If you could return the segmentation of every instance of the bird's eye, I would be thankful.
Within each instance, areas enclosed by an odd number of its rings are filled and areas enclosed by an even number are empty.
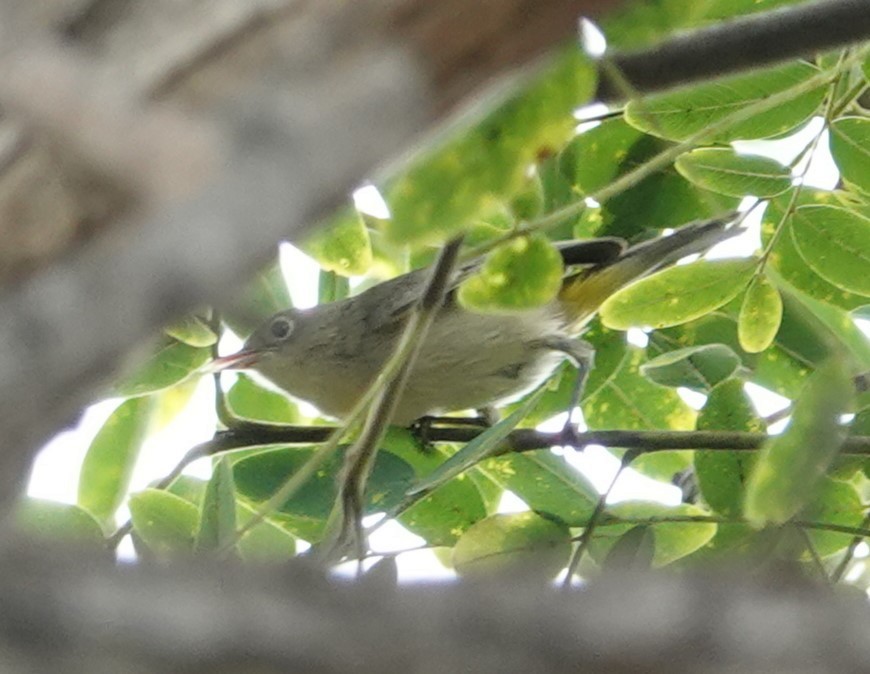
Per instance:
[[[292,320],[284,317],[278,317],[271,322],[270,329],[271,333],[276,339],[281,340],[287,339],[293,331],[294,324]]]

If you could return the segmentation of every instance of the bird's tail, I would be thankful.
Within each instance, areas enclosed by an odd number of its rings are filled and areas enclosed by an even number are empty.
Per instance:
[[[559,295],[559,300],[573,330],[579,331],[592,317],[604,301],[621,288],[662,268],[673,264],[685,256],[704,252],[716,244],[741,232],[742,228],[729,226],[734,219],[732,214],[727,217],[695,222],[682,226],[669,235],[646,241],[629,248],[613,261],[585,269],[566,278]]]

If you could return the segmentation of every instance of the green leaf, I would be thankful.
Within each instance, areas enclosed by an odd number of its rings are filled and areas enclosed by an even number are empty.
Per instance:
[[[870,267],[870,218],[856,212],[833,206],[804,206],[797,209],[792,222],[791,231],[794,242],[801,256],[812,269],[827,281],[845,290],[870,297],[870,276],[867,272]]]
[[[718,193],[739,197],[750,195],[761,197],[771,197],[786,191],[791,185],[791,175],[788,169],[773,159],[764,156],[739,154],[730,148],[699,148],[681,156],[675,161],[675,166],[679,173],[692,183]]]
[[[476,481],[469,476],[459,475],[415,503],[398,517],[400,523],[412,532],[426,540],[429,545],[439,545],[452,546],[461,534],[475,522],[486,516],[487,509]],[[445,457],[445,449],[440,445],[427,452],[409,431],[392,427],[388,430],[382,449],[395,455],[409,464],[417,476],[422,477],[438,469]]]
[[[643,133],[625,123],[620,117],[605,122],[576,136],[559,155],[559,169],[568,181],[572,185],[582,194],[589,195],[610,183],[629,168],[625,166],[626,159],[630,157],[635,144],[643,138]]]
[[[533,220],[542,214],[545,201],[544,188],[540,177],[537,172],[530,177],[526,178],[523,184],[516,193],[512,195],[510,202],[510,210],[516,220],[523,221]]]
[[[816,487],[813,500],[806,506],[799,516],[801,520],[858,528],[864,526],[865,509],[854,485],[824,477]],[[853,535],[818,529],[807,529],[808,534],[818,554],[822,557],[829,556],[847,548],[853,539]]]
[[[572,134],[574,123],[572,111],[591,97],[596,79],[594,67],[574,44],[557,54],[544,73],[471,128],[467,128],[421,158],[385,189],[386,196],[393,218],[387,224],[386,235],[393,241],[415,243],[438,242],[452,235],[468,224],[494,200],[506,200],[522,186],[527,169],[541,154],[562,146]]]
[[[787,233],[777,237],[768,258],[767,269],[772,268],[792,285],[818,300],[850,310],[867,303],[867,297],[848,292],[825,280],[809,267],[797,249],[792,237]],[[765,244],[769,244],[782,220],[791,194],[787,193],[781,197],[770,202],[765,210],[762,222],[762,237]],[[850,196],[842,192],[832,192],[803,188],[797,201],[799,205],[836,205],[848,207]],[[789,227],[789,219],[784,226]]]
[[[707,451],[697,449],[693,458],[695,473],[702,496],[707,505],[715,511],[730,517],[737,517],[742,514],[745,486],[755,460],[755,453],[742,451]],[[758,417],[741,381],[733,379],[724,382],[712,390],[698,416],[697,430],[765,432],[765,425]]]
[[[680,397],[676,391],[654,384],[639,374],[639,367],[644,358],[643,350],[632,347],[617,371],[592,394],[583,401],[583,413],[589,428],[633,430],[656,429],[691,430],[695,424],[695,413]],[[673,474],[690,466],[691,454],[685,451],[672,451],[642,455],[632,462],[633,468],[653,478],[670,480]]]
[[[360,275],[368,271],[373,261],[372,247],[368,231],[360,214],[354,210],[349,210],[336,217],[330,222],[313,233],[300,245],[301,249],[316,260],[323,269],[345,276]]]
[[[111,392],[111,396],[126,397],[140,396],[165,389],[180,383],[194,374],[211,359],[210,349],[193,347],[182,342],[173,341],[163,343],[151,357],[137,368],[135,372],[122,379]]]
[[[603,562],[602,567],[607,570],[632,571],[647,570],[651,567],[655,551],[655,528],[648,525],[638,525],[630,529],[613,544]]]
[[[226,395],[226,400],[233,414],[238,417],[267,423],[286,424],[298,423],[300,416],[296,405],[285,396],[277,392],[265,388],[259,385],[249,376],[240,374],[235,382]]]
[[[42,499],[26,498],[17,506],[15,513],[15,524],[21,531],[53,542],[64,541],[76,541],[101,545],[104,543],[104,536],[101,526],[90,513],[77,506]]]
[[[257,275],[254,280],[241,290],[236,297],[230,299],[229,305],[222,313],[222,318],[231,329],[240,337],[246,337],[265,320],[274,314],[292,307],[292,302],[284,275],[279,262],[277,260]]]
[[[657,357],[642,365],[640,369],[641,374],[655,383],[672,388],[686,387],[704,392],[708,392],[714,387],[733,376],[741,364],[740,357],[725,344],[713,344],[686,348],[670,352]]]
[[[247,531],[237,545],[239,553],[244,561],[260,563],[282,561],[294,557],[296,553],[296,539],[276,523],[267,518]],[[244,526],[255,514],[255,510],[246,505],[237,503],[236,518],[240,527]]]
[[[605,301],[599,312],[605,326],[617,329],[626,329],[632,327],[651,327],[658,328],[676,325],[690,321],[706,314],[729,302],[748,284],[757,266],[757,260],[751,259],[700,261],[667,269],[620,290]]]
[[[800,510],[809,499],[846,437],[846,430],[839,421],[840,415],[850,408],[853,392],[851,380],[841,360],[833,358],[813,372],[796,403],[790,424],[782,434],[771,439],[760,452],[747,488],[744,509],[745,516],[755,527],[786,522]]]
[[[571,526],[578,526],[588,521],[599,500],[599,493],[583,474],[570,465],[564,458],[556,456],[549,450],[540,450],[532,452],[513,453],[487,460],[480,465],[480,470],[498,484],[517,495],[531,508],[537,512],[553,516]]]
[[[296,552],[296,538],[267,516],[243,535],[237,546],[238,552],[245,561],[260,562],[280,561],[292,558]],[[186,475],[180,475],[168,489],[171,493],[192,503],[198,510],[202,509],[208,482]],[[255,514],[255,508],[236,500],[235,517],[239,527],[246,525]]]
[[[742,348],[749,353],[757,353],[765,350],[772,344],[781,325],[783,310],[783,304],[781,296],[776,287],[764,276],[758,276],[750,284],[744,297],[738,320],[738,337]]]
[[[476,310],[493,311],[529,308],[541,306],[553,300],[562,286],[563,268],[561,256],[552,243],[545,235],[539,233],[515,239],[500,246],[488,255],[478,272],[463,282],[459,289],[458,297],[461,304]]]
[[[483,575],[499,572],[524,571],[545,578],[553,578],[567,563],[571,548],[569,528],[565,525],[530,512],[508,514],[496,514],[479,521],[463,534],[454,548],[453,561],[456,571],[461,575]]]
[[[606,521],[599,525],[591,539],[589,549],[590,553],[599,563],[603,561],[616,543],[630,530],[638,525],[651,525],[654,530],[655,550],[652,560],[652,566],[657,568],[662,567],[690,554],[705,545],[716,534],[717,524],[709,522],[665,522],[660,520],[675,517],[703,517],[709,514],[696,506],[685,504],[674,506],[668,506],[658,503],[637,501],[620,503],[608,507],[608,515],[625,522],[613,523]]]
[[[742,108],[766,99],[775,94],[800,85],[821,72],[814,66],[805,62],[793,62],[781,66],[723,78],[668,93],[646,97],[641,100],[628,102],[625,111],[625,119],[631,125],[647,133],[674,140],[684,140]],[[711,142],[723,143],[738,139],[757,139],[780,135],[795,128],[810,118],[820,107],[826,92],[826,86],[820,86],[810,91],[796,96],[792,100],[762,112],[707,139]]]
[[[78,488],[78,505],[90,512],[100,522],[109,522],[117,509],[122,503],[130,485],[130,479],[149,425],[153,405],[151,399],[142,397],[125,401],[113,412],[92,441],[81,466]]]
[[[432,490],[444,484],[467,470],[489,456],[535,405],[542,393],[542,388],[538,392],[528,397],[522,405],[508,416],[489,428],[469,442],[461,449],[441,464],[438,468],[416,482],[408,491],[409,496]]]
[[[217,551],[236,540],[236,503],[232,467],[227,457],[223,457],[215,464],[212,477],[209,481],[205,491],[195,549],[199,551]]]
[[[199,510],[185,499],[165,491],[156,489],[147,489],[130,497],[129,506],[134,531],[151,551],[161,556],[169,556],[181,553],[189,553],[193,551],[196,532],[199,524]]]
[[[180,319],[164,329],[165,333],[176,340],[195,347],[206,347],[217,343],[218,337],[208,324],[202,319],[195,315],[189,315]]]
[[[334,272],[322,270],[319,272],[318,287],[318,304],[324,304],[344,299],[349,296],[350,287],[348,278],[344,276],[340,276]]]
[[[608,199],[600,209],[586,209],[582,215],[571,220],[577,235],[585,237],[612,235],[634,240],[647,235],[650,230],[679,226],[693,220],[711,218],[737,206],[738,199],[703,190],[683,178],[671,166],[654,173],[624,192]],[[627,125],[622,119],[612,119],[577,136],[560,155],[560,170],[572,184],[574,192],[594,196],[598,190],[671,147],[671,143],[641,133]],[[576,193],[569,201],[578,199]]]
[[[862,117],[845,117],[835,120],[830,126],[830,149],[843,179],[865,193],[870,193],[870,119]]]
[[[273,519],[295,535],[313,542],[321,537],[337,494],[336,480],[342,463],[341,456],[334,455],[273,515]],[[233,464],[233,472],[238,495],[255,505],[267,500],[296,472],[311,458],[317,448],[280,446],[248,455]],[[387,452],[379,452],[370,478],[366,496],[366,513],[389,511],[400,503],[413,479],[413,469],[406,462]]]

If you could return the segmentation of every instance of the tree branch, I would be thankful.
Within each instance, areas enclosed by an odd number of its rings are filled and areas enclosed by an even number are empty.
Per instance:
[[[677,450],[736,451],[757,451],[772,437],[763,433],[716,430],[692,431],[659,431],[596,430],[581,432],[568,428],[557,432],[544,432],[531,429],[516,429],[509,434],[502,448],[493,455],[540,450],[558,446],[569,446],[579,449],[589,445],[638,450],[638,454]],[[296,444],[318,443],[327,439],[335,427],[327,426],[277,426],[250,424],[237,429],[217,433],[214,439],[200,446],[205,448],[202,455],[212,455],[244,447],[279,443]],[[426,440],[432,442],[469,442],[486,430],[470,426],[431,426],[426,433]],[[844,455],[870,455],[870,436],[851,436],[846,439],[840,453]]]
[[[737,19],[679,36],[644,50],[626,53],[615,53],[609,58],[636,91],[651,92],[691,82],[755,68],[792,58],[811,56],[818,52],[859,42],[870,38],[870,9],[866,0],[818,0]],[[613,81],[602,77],[596,97],[603,101],[621,99],[621,90]]]
[[[606,574],[575,591],[561,592],[521,577],[510,577],[510,591],[505,591],[505,578],[441,585],[413,585],[387,591],[377,582],[350,583],[328,578],[298,562],[274,569],[217,566],[207,560],[116,568],[103,557],[18,546],[19,550],[0,554],[0,591],[4,619],[0,625],[0,652],[5,672],[136,672],[147,674],[314,671],[323,672],[462,671],[513,673],[582,671],[597,674],[624,672],[715,674],[725,671],[845,673],[870,671],[870,652],[860,635],[870,632],[870,614],[864,599],[807,586],[798,578],[699,574]]]

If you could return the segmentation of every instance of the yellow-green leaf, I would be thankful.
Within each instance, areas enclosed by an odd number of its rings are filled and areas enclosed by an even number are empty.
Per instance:
[[[477,310],[492,311],[530,308],[540,306],[554,299],[562,285],[563,267],[561,256],[551,242],[542,234],[532,234],[509,242],[499,247],[488,256],[478,272],[466,280],[460,287],[458,298],[463,305]]]
[[[760,452],[747,487],[744,513],[749,522],[758,528],[768,524],[781,524],[789,520],[812,498],[815,489],[839,450],[847,434],[846,429],[840,422],[840,416],[850,408],[853,396],[853,387],[849,373],[840,359],[832,358],[811,375],[797,400],[790,424],[782,434],[772,438]]]
[[[863,117],[844,117],[834,121],[830,126],[830,149],[843,179],[865,193],[870,193],[870,119]]]
[[[132,473],[147,431],[153,405],[151,399],[143,397],[124,401],[109,417],[91,443],[80,470],[77,503],[102,522],[108,522],[123,501],[129,486]]]
[[[472,525],[460,538],[454,548],[453,561],[456,571],[461,575],[482,574],[518,570],[533,573],[542,577],[551,578],[566,565],[570,551],[570,531],[566,525],[545,518],[533,512],[492,515]]]
[[[791,228],[792,237],[800,255],[812,269],[824,279],[843,289],[870,297],[870,218],[856,211],[834,206],[801,206],[795,212]]]
[[[777,288],[764,275],[755,278],[749,286],[742,304],[738,320],[738,336],[741,348],[748,353],[757,353],[765,350],[773,343],[781,323],[783,311],[783,304],[781,296]]]
[[[601,307],[600,314],[603,323],[609,328],[624,329],[632,327],[648,327],[659,328],[681,324],[700,317],[729,302],[746,286],[755,270],[757,261],[753,259],[701,261],[668,269],[629,286],[611,296]]]
[[[575,44],[553,56],[552,62],[538,78],[470,128],[465,128],[419,159],[402,175],[386,186],[385,195],[393,216],[384,230],[391,241],[413,243],[440,242],[466,226],[494,200],[507,200],[521,187],[528,168],[542,153],[556,151],[571,137],[574,125],[572,111],[587,101],[593,92],[596,77],[593,65]]]
[[[176,321],[170,325],[164,328],[164,332],[168,335],[179,341],[195,347],[206,347],[216,343],[218,339],[218,337],[208,324],[202,319],[195,315],[188,315]]]
[[[174,340],[160,345],[156,352],[133,372],[116,385],[112,394],[121,397],[130,397],[142,395],[165,389],[178,384],[194,374],[212,358],[209,348],[198,348]]]
[[[156,489],[147,489],[130,497],[129,506],[134,531],[151,551],[159,555],[166,555],[192,552],[199,521],[199,510],[185,499],[165,491]]]
[[[15,523],[24,533],[44,538],[55,543],[62,541],[75,541],[102,545],[104,541],[103,532],[100,525],[91,514],[78,506],[41,499],[25,498],[15,511]]]
[[[633,126],[647,133],[674,140],[683,140],[747,106],[765,100],[775,94],[800,85],[821,72],[814,66],[805,62],[793,62],[781,66],[728,77],[631,102],[626,106],[625,119]],[[817,111],[825,95],[826,87],[819,86],[788,101],[755,115],[716,134],[710,141],[725,142],[737,139],[753,139],[770,137],[787,132],[808,119]]]
[[[759,197],[772,197],[788,189],[791,185],[791,175],[787,168],[775,160],[765,156],[739,154],[730,148],[700,148],[680,156],[675,163],[676,168],[688,181],[717,193],[740,197],[751,195]]]
[[[372,248],[368,230],[359,212],[353,211],[344,213],[316,231],[301,244],[301,248],[318,262],[323,269],[347,276],[364,274],[370,267],[373,260]]]

